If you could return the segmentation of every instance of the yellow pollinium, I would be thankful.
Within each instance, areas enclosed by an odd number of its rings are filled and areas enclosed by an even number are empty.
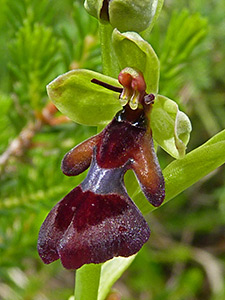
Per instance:
[[[136,91],[126,88],[124,88],[121,94],[119,99],[122,106],[129,104],[129,105],[132,110],[136,110],[137,109],[139,105],[140,94],[136,89]]]

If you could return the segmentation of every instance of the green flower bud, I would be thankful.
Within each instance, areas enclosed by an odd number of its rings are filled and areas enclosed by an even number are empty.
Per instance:
[[[87,11],[93,16],[97,18],[101,21],[110,22],[112,26],[122,32],[127,31],[133,31],[140,32],[148,28],[154,17],[158,11],[162,6],[162,0],[85,0],[84,4]]]

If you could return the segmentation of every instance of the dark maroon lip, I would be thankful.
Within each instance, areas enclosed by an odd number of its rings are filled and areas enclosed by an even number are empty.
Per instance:
[[[110,259],[115,256],[129,256],[137,252],[149,238],[150,232],[148,225],[138,209],[127,195],[111,194],[106,195],[95,193],[91,191],[82,191],[82,188],[79,186],[73,190],[59,203],[53,209],[47,217],[41,228],[39,235],[38,246],[39,255],[46,264],[48,264],[60,258],[65,268],[72,269],[76,269],[87,263],[100,263]]]

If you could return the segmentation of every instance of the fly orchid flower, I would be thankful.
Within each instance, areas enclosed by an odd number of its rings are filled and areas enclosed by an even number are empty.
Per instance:
[[[38,242],[38,252],[44,263],[48,264],[60,258],[64,267],[68,269],[79,269],[83,264],[96,263],[102,263],[116,256],[128,257],[138,252],[150,236],[150,230],[148,225],[138,208],[128,196],[124,183],[124,175],[129,168],[133,170],[146,197],[152,205],[159,206],[165,198],[164,180],[154,149],[150,124],[150,113],[154,99],[154,94],[145,94],[146,86],[143,76],[140,72],[130,68],[126,68],[119,73],[119,81],[124,89],[111,86],[97,80],[91,81],[120,93],[120,102],[123,107],[103,131],[80,144],[67,153],[62,162],[62,170],[65,175],[72,176],[80,174],[90,166],[89,172],[83,182],[62,199],[50,212],[41,227]]]

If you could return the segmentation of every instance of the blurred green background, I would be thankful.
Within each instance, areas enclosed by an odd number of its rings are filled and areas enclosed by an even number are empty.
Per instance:
[[[55,204],[84,178],[85,174],[71,178],[64,176],[60,169],[61,159],[68,150],[96,132],[96,128],[77,125],[65,118],[49,104],[45,88],[46,84],[60,74],[74,68],[86,68],[101,72],[101,62],[98,32],[98,23],[83,10],[82,1],[63,0],[0,0],[0,178],[0,300],[58,300],[67,299],[73,294],[74,272],[63,269],[58,261],[46,267],[39,259],[36,248],[38,231],[46,215]],[[140,252],[134,262],[117,283],[114,288],[123,300],[199,300],[203,299],[220,300],[225,299],[225,234],[225,204],[224,167],[221,167],[162,207],[147,216],[152,232],[150,240]],[[161,63],[160,93],[165,95],[178,102],[181,109],[187,113],[194,127],[187,151],[191,151],[225,127],[225,17],[225,2],[220,0],[202,1],[166,0],[158,21],[151,34],[145,33],[144,38],[150,42],[158,55]],[[173,159],[159,148],[158,156],[163,169]]]

